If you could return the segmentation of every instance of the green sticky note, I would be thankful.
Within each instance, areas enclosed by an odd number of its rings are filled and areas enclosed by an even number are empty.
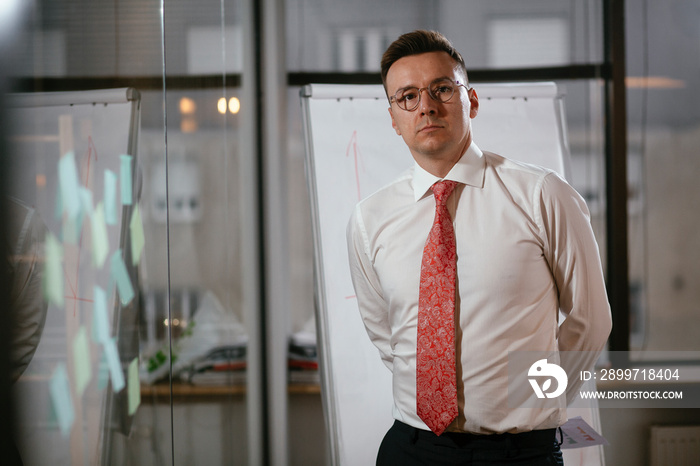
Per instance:
[[[43,279],[43,290],[46,301],[62,308],[64,304],[64,278],[62,261],[63,259],[63,247],[55,236],[50,232],[46,235],[45,250],[45,267]]]
[[[125,306],[130,303],[134,296],[134,290],[125,264],[122,257],[122,250],[118,249],[112,256],[111,261],[111,281],[116,283],[121,303]]]
[[[73,341],[72,350],[73,348],[73,357],[75,372],[75,386],[78,398],[81,397],[90,380],[91,374],[89,344],[86,330],[84,326],[81,326],[76,335]]]
[[[70,218],[76,219],[81,212],[80,186],[74,153],[72,151],[65,154],[59,161],[58,177],[63,208]]]
[[[129,415],[133,415],[136,411],[141,402],[140,389],[138,358],[134,358],[129,365],[128,372],[128,411]]]
[[[95,268],[101,268],[109,252],[109,241],[106,223],[105,220],[104,205],[100,202],[95,209],[91,220],[92,230],[92,263]]]
[[[69,436],[75,417],[74,409],[70,391],[70,387],[64,362],[60,362],[54,371],[49,383],[50,396],[54,413],[58,422],[61,433],[65,437]]]
[[[110,330],[107,306],[107,299],[104,290],[98,286],[94,286],[93,293],[93,321],[92,336],[94,341],[102,343],[110,339]]]
[[[132,265],[138,265],[145,243],[145,239],[142,220],[138,204],[136,204],[133,210],[130,223],[131,245],[131,251]]]
[[[115,393],[120,391],[125,387],[125,382],[115,338],[111,338],[103,342],[104,352],[112,383],[112,388]]]
[[[105,220],[108,225],[116,225],[117,221],[117,213],[118,209],[116,196],[117,180],[117,175],[113,172],[109,170],[105,170],[104,175],[104,198],[103,200],[105,208]]]
[[[132,156],[128,155],[120,155],[121,160],[120,173],[120,178],[121,182],[120,186],[122,203],[124,205],[132,205]]]

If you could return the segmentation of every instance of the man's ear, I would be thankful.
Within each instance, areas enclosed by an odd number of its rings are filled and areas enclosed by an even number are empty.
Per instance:
[[[479,107],[479,102],[478,97],[476,92],[472,87],[468,92],[470,103],[470,115],[469,115],[471,119],[475,118],[477,116]]]
[[[388,110],[390,114],[392,123],[392,127],[394,128],[397,135],[401,136],[401,133],[396,122],[394,118],[393,112],[391,107],[389,107]]]

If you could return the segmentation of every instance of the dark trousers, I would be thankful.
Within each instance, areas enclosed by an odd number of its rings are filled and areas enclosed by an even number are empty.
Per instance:
[[[439,436],[431,432],[415,428],[400,422],[396,421],[386,434],[380,446],[376,466],[460,466],[525,465],[530,466],[563,465],[562,455],[556,433],[557,429],[542,430],[517,434],[478,435],[446,432]]]

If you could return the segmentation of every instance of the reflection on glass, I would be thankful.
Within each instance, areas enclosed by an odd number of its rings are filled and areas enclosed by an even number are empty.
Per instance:
[[[254,119],[244,96],[253,93],[234,85],[242,80],[222,75],[243,72],[244,38],[240,2],[207,1],[166,3],[163,16],[157,4],[140,2],[94,2],[56,0],[32,10],[12,74],[19,78],[19,87],[34,103],[18,100],[10,110],[13,168],[12,199],[5,199],[16,227],[11,262],[17,281],[13,292],[20,328],[13,341],[14,373],[19,423],[16,442],[25,464],[192,464],[192,457],[205,464],[246,464],[250,455],[247,402],[249,317],[256,314],[258,287],[243,285],[251,256],[256,260],[257,246],[251,243],[242,254],[244,238],[253,237],[241,220],[243,210],[250,210],[250,192],[256,192],[253,171],[240,163],[241,153],[254,154]],[[84,103],[39,94],[47,77],[56,78],[53,85],[80,89],[71,94]],[[134,81],[139,85],[118,101],[103,99],[105,80],[128,86]],[[176,90],[161,89],[162,82],[173,77],[180,80]],[[165,35],[168,69],[163,69],[162,30]],[[224,95],[224,115],[218,112],[217,101]]]
[[[352,4],[330,0],[312,2],[305,0],[287,0],[286,22],[289,36],[287,42],[288,67],[291,71],[346,72],[378,71],[381,55],[388,45],[401,34],[418,28],[439,30],[449,38],[463,55],[470,69],[539,67],[602,62],[602,49],[602,3],[598,0],[573,1],[545,0],[515,3],[505,0],[475,0],[467,2],[445,1],[404,1],[398,6],[396,2],[363,0]]]
[[[700,18],[697,2],[674,0],[661,4],[636,0],[626,3],[628,36],[644,38],[627,43],[627,96],[629,139],[628,165],[628,183],[630,306],[630,341],[632,349],[656,352],[655,358],[664,359],[664,351],[700,351],[700,313],[699,309],[700,291],[696,285],[700,276],[700,240],[697,211],[700,192],[697,178],[700,168],[697,148],[700,143],[700,107],[698,103],[700,76],[700,43],[697,39],[697,25]]]

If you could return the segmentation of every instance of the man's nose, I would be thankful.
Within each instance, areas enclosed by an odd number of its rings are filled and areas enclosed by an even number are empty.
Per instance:
[[[421,114],[432,114],[436,113],[436,107],[438,103],[432,96],[428,88],[419,89],[420,97],[421,97],[419,102]],[[425,98],[421,92],[426,91],[426,96],[425,94]]]

